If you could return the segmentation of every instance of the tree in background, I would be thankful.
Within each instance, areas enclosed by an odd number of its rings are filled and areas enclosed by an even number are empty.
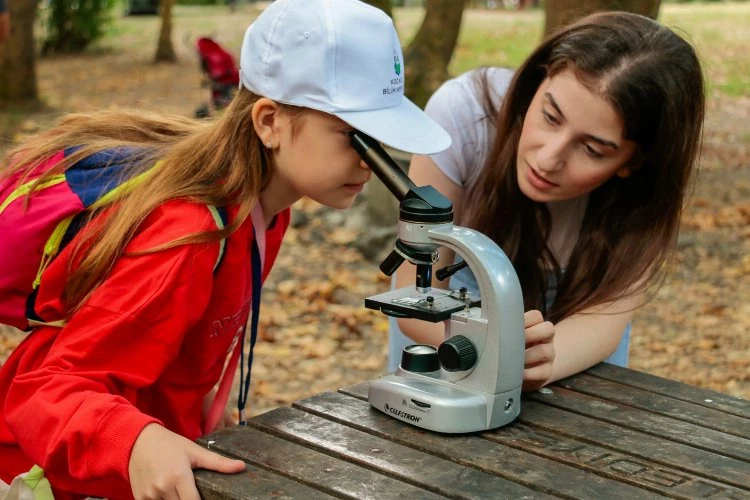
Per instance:
[[[112,10],[114,6],[114,0],[53,0],[46,4],[41,12],[45,31],[42,47],[42,54],[53,53],[74,53],[81,52],[105,34],[107,24],[110,20]],[[12,0],[8,3],[12,3],[16,0]]]
[[[409,82],[405,90],[407,95],[414,103],[423,108],[430,96],[443,82],[449,78],[448,66],[456,46],[466,1],[462,0],[426,0],[425,17],[416,35],[404,52],[405,64],[406,69],[405,80]]]
[[[0,44],[0,108],[10,103],[21,105],[39,104],[35,64],[35,54],[34,27],[37,5],[37,0],[12,0],[7,3],[11,19],[11,33],[9,39]]]
[[[174,62],[177,60],[172,41],[172,10],[176,0],[161,0],[160,4],[161,14],[161,28],[155,58],[155,62]]]
[[[546,0],[545,5],[545,26],[544,35],[548,34],[557,28],[565,25],[587,15],[598,11],[609,10],[621,10],[644,15],[653,19],[657,18],[660,6],[662,0]]]

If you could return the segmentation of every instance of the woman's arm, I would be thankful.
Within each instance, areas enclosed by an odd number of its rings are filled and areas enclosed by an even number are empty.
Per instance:
[[[430,157],[414,155],[410,165],[409,176],[417,186],[430,185],[446,197],[452,202],[454,214],[460,213],[463,194],[463,189],[448,178],[436,165]],[[444,323],[430,323],[425,321],[412,319],[399,319],[398,324],[403,333],[418,343],[438,345],[444,340]],[[416,266],[406,262],[401,265],[396,274],[396,284],[397,288],[416,285]],[[440,247],[439,252],[439,259],[434,268],[438,269],[452,263],[455,255],[454,251],[446,247]],[[447,288],[449,280],[439,281],[435,278],[432,285],[435,288]]]
[[[524,390],[535,390],[545,385],[582,371],[606,359],[617,349],[627,324],[632,320],[633,310],[642,305],[645,297],[641,294],[620,299],[610,303],[593,307],[564,319],[554,325],[543,320],[541,313],[532,311],[526,313],[526,343],[524,385]]]

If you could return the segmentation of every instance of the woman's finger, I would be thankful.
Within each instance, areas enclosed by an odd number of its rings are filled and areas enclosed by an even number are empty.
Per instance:
[[[541,312],[537,310],[531,310],[524,313],[525,328],[528,328],[537,324],[542,323],[544,319]]]
[[[554,325],[548,320],[525,329],[525,342],[527,346],[535,345],[539,343],[547,343],[552,341],[555,332]]]
[[[525,367],[532,367],[544,363],[548,363],[551,365],[555,357],[554,345],[550,343],[540,344],[525,350]]]
[[[550,377],[552,373],[552,364],[542,364],[537,366],[525,369],[524,368],[523,383],[524,390],[535,389],[542,386]]]

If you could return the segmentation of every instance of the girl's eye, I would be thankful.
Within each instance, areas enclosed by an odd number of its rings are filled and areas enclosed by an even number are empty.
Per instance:
[[[542,110],[542,113],[546,122],[556,125],[560,123],[559,122],[556,117],[555,117],[551,114],[545,110]]]
[[[593,148],[588,144],[584,144],[584,146],[585,153],[594,158],[602,158],[604,155],[595,149]]]

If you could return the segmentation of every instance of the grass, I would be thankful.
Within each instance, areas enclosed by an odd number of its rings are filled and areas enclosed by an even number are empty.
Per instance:
[[[710,92],[731,97],[750,96],[750,59],[746,56],[750,51],[750,38],[746,34],[746,27],[750,25],[750,2],[715,2],[717,3],[662,4],[660,21],[679,32],[695,44],[704,64]],[[517,67],[541,39],[545,16],[541,10],[529,11],[503,11],[467,10],[464,16],[459,41],[450,66],[451,73],[458,74],[480,65],[493,65]],[[225,6],[177,6],[174,12],[175,44],[183,44],[186,38],[209,34],[218,37],[225,46],[234,49],[240,46],[245,27],[260,10],[246,5],[232,15]],[[107,35],[99,45],[120,50],[154,50],[160,22],[156,16],[115,16]],[[423,17],[423,10],[418,8],[396,8],[393,16],[404,46],[411,41]]]
[[[113,11],[113,19],[104,38],[82,56],[55,56],[37,61],[41,99],[61,112],[86,111],[84,92],[104,92],[113,85],[100,75],[100,67],[108,67],[110,80],[121,78],[123,82],[134,72],[145,82],[154,79],[159,71],[167,71],[150,65],[155,52],[161,21],[157,16],[124,16],[120,6]],[[709,92],[709,102],[750,96],[750,39],[745,34],[746,26],[750,26],[750,2],[715,2],[717,3],[662,4],[660,20],[694,42],[703,60]],[[455,75],[481,65],[496,65],[516,68],[541,40],[544,18],[543,11],[491,11],[470,9],[465,12],[458,43],[449,70]],[[176,6],[173,18],[173,40],[180,62],[179,66],[197,74],[197,59],[192,43],[197,37],[211,35],[237,57],[246,27],[261,10],[253,4],[242,4],[234,14],[225,6]],[[422,20],[424,10],[417,8],[397,8],[393,16],[404,46],[412,40]],[[0,110],[0,137],[13,137],[18,126],[23,123],[26,110]],[[61,76],[86,60],[85,86],[69,88],[71,83],[60,81]],[[118,105],[129,89],[121,90],[118,95],[113,95],[112,105]],[[152,93],[157,100],[160,89],[154,86]],[[113,59],[117,61],[115,73],[111,72]]]

